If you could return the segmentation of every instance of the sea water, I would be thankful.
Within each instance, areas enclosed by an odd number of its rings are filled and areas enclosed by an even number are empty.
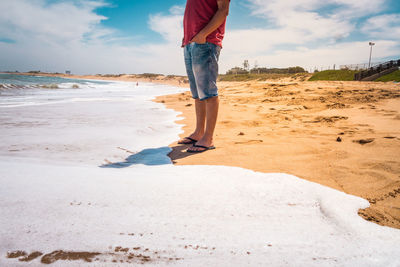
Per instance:
[[[180,127],[173,122],[176,118],[177,112],[167,109],[161,104],[150,101],[155,97],[161,95],[181,92],[186,89],[169,86],[146,83],[116,82],[29,76],[6,74],[0,74],[0,155],[39,159],[46,161],[80,162],[89,164],[124,163],[128,156],[146,149],[153,149],[154,159],[170,163],[165,154],[170,150],[166,147],[175,140],[180,132]],[[165,155],[161,158],[160,150]]]
[[[149,265],[208,266],[400,266],[399,230],[380,226],[364,220],[356,214],[359,209],[368,207],[368,201],[287,174],[277,173],[259,173],[240,168],[220,166],[174,166],[167,156],[169,144],[177,140],[181,127],[175,123],[178,113],[152,101],[156,95],[182,92],[184,89],[161,85],[79,80],[39,77],[2,76],[0,101],[0,266],[24,266],[28,264],[39,265],[41,261],[56,261],[56,266],[129,266],[145,263]],[[17,251],[43,253],[38,258],[29,259],[23,256],[11,257]],[[78,255],[95,253],[93,257],[85,258]]]

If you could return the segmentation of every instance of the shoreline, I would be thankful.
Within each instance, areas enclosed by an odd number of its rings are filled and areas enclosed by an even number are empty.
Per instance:
[[[266,173],[288,173],[309,181],[318,183],[368,200],[371,207],[359,211],[359,215],[365,219],[379,224],[400,229],[400,108],[400,86],[392,83],[358,82],[311,82],[295,80],[270,80],[272,81],[219,82],[220,92],[220,111],[215,136],[216,150],[198,154],[185,153],[186,146],[173,143],[168,146],[174,150],[168,155],[175,165],[220,165],[240,167]],[[181,137],[189,135],[194,126],[194,104],[189,92],[156,97],[154,101],[162,103],[167,107],[183,113],[175,122],[183,125]],[[28,73],[23,75],[50,76],[78,79],[90,79],[135,82],[149,82],[184,87],[188,85],[173,79],[166,79],[166,76],[155,78],[141,78],[124,75],[117,77],[104,77],[95,75],[35,74]]]
[[[1,192],[2,203],[0,225],[3,230],[0,234],[0,266],[12,266],[22,264],[56,263],[61,265],[88,262],[103,265],[155,265],[202,266],[211,262],[218,265],[264,265],[266,255],[271,266],[280,266],[292,262],[304,266],[335,264],[349,266],[363,266],[372,262],[382,265],[398,263],[400,230],[373,224],[359,217],[357,211],[369,206],[368,201],[289,174],[254,171],[247,167],[243,168],[234,156],[250,156],[255,168],[263,167],[252,154],[256,150],[260,156],[273,155],[262,146],[274,138],[274,134],[265,136],[259,131],[265,126],[251,116],[265,114],[257,104],[258,97],[251,99],[257,92],[258,83],[220,83],[222,104],[221,125],[218,129],[217,152],[224,156],[211,153],[196,155],[195,164],[185,163],[189,166],[174,166],[166,154],[172,150],[165,145],[178,139],[182,127],[175,123],[179,109],[187,109],[183,115],[188,118],[193,112],[192,100],[187,90],[175,87],[143,84],[137,87],[127,82],[94,83],[81,81],[84,85],[75,90],[73,80],[49,79],[56,83],[65,83],[62,90],[39,90],[31,95],[29,102],[24,98],[16,99],[13,92],[1,102],[6,104],[14,99],[26,107],[2,108],[2,119]],[[248,138],[253,133],[264,141],[252,148],[238,138]],[[175,110],[168,107],[170,101],[158,100],[168,104],[162,105],[153,100],[157,94],[176,102]],[[182,153],[183,157],[174,159],[177,165],[185,165],[184,160],[194,160],[188,153]],[[10,77],[19,81],[36,81],[22,77]],[[228,122],[228,116],[234,116],[237,126]],[[263,93],[272,83],[261,83]],[[285,155],[282,150],[277,159],[285,161]],[[279,88],[289,86],[282,82],[274,84]],[[283,90],[275,89],[271,91],[285,96]],[[243,135],[228,136],[240,129]],[[39,84],[50,82],[48,78],[41,78]],[[211,159],[214,166],[203,166]],[[19,89],[30,91],[29,84]],[[259,107],[255,115],[252,106]],[[294,109],[298,116],[303,110]],[[292,87],[301,85],[290,82]],[[237,154],[230,154],[229,148]],[[268,124],[268,118],[262,118]],[[234,167],[221,165],[239,165]],[[273,103],[264,101],[265,105]]]
[[[187,87],[186,80],[183,76],[177,76],[171,77],[163,75],[157,75],[150,77],[146,77],[142,74],[138,75],[133,74],[111,75],[78,75],[70,74],[72,75],[65,74],[59,73],[61,74],[51,73],[27,73],[23,72],[19,73],[5,72],[0,72],[2,74],[10,74],[17,75],[34,76],[57,77],[71,79],[81,79],[94,80],[113,81],[134,82],[138,82],[155,83],[174,86],[179,87]]]

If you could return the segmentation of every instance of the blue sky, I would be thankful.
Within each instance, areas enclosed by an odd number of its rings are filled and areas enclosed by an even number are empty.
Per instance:
[[[161,35],[156,32],[149,29],[148,24],[149,15],[159,13],[167,13],[170,8],[175,5],[185,6],[185,0],[181,1],[168,0],[150,1],[115,0],[109,1],[110,5],[97,10],[99,14],[100,14],[109,18],[101,23],[106,27],[111,27],[119,30],[124,36],[140,36],[144,42],[163,42]]]
[[[185,74],[181,49],[179,45],[182,38],[182,19],[186,0],[154,0],[150,1],[124,0],[0,0],[0,70],[35,70],[64,72],[67,68],[78,74],[113,73],[138,73],[149,72],[169,74]],[[257,62],[259,66],[272,67],[285,67],[298,65],[310,70],[314,68],[325,68],[347,64],[364,63],[368,61],[369,49],[368,42],[373,40],[376,44],[373,49],[373,61],[400,58],[400,0],[263,0],[232,0],[227,25],[227,32],[220,60],[220,73],[240,64],[247,58],[252,66]]]
[[[123,35],[130,36],[142,36],[145,41],[152,41],[161,42],[163,41],[160,35],[156,32],[149,30],[148,25],[148,18],[150,14],[162,13],[167,14],[169,9],[173,6],[179,6],[184,7],[187,1],[183,0],[178,1],[174,0],[142,1],[122,0],[107,1],[110,5],[98,9],[97,12],[102,15],[107,17],[109,19],[102,21],[102,25],[120,30]],[[229,27],[236,29],[243,29],[251,27],[261,27],[265,24],[265,20],[255,16],[251,16],[251,11],[245,2],[232,1],[229,19]]]

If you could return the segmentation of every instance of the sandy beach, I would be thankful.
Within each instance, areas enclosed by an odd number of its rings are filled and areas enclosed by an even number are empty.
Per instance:
[[[400,228],[400,85],[393,83],[359,82],[311,82],[285,79],[285,80],[238,82],[220,82],[220,110],[215,139],[216,150],[200,154],[185,153],[185,145],[171,144],[173,150],[169,155],[176,165],[217,165],[236,166],[268,173],[288,173],[368,200],[371,206],[358,214],[367,220],[390,227]],[[189,135],[194,128],[194,102],[190,96],[190,92],[160,97],[156,100],[165,103],[168,107],[183,113],[182,118],[178,123],[184,124],[184,133],[181,137]]]

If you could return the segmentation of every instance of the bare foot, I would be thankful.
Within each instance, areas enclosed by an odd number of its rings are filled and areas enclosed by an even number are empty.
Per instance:
[[[211,149],[215,149],[214,145],[213,144],[213,140],[211,139],[202,138],[186,151],[191,152],[202,152]]]
[[[192,134],[187,137],[185,137],[179,140],[178,143],[179,144],[194,144],[203,137],[203,134],[192,133]]]
[[[190,137],[184,137],[184,138],[179,140],[178,143],[179,144],[193,144],[197,142],[197,140]]]

